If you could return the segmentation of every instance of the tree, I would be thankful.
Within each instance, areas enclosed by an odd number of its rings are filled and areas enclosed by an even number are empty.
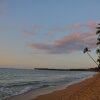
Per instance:
[[[83,52],[88,54],[91,59],[98,65],[98,69],[97,67],[98,71],[100,71],[100,24],[98,24],[99,26],[95,28],[97,28],[96,35],[98,35],[97,41],[96,46],[97,44],[97,48],[96,52],[98,56],[97,63],[93,58],[89,53],[91,51],[86,47]]]
[[[99,26],[95,28],[97,28],[96,36],[97,35],[98,35],[97,42],[97,47],[98,47],[96,51],[96,52],[98,56],[97,62],[99,63],[98,66],[98,70],[100,71],[100,26]],[[99,23],[98,25],[100,25]]]
[[[91,52],[90,48],[89,50],[88,47],[86,47],[83,52],[83,53],[87,53],[92,60],[98,65],[97,63],[89,53],[90,52]]]

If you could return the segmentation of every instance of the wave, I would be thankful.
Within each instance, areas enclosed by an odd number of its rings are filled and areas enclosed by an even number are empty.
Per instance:
[[[17,87],[22,86],[33,85],[37,85],[41,83],[41,81],[33,81],[29,82],[22,82],[10,83],[5,84],[1,85],[0,86],[1,87],[9,87],[7,88],[12,87]]]
[[[46,88],[51,86],[53,85],[45,84],[41,85],[36,87],[36,85],[34,88],[34,85],[29,85],[32,83],[30,83],[25,84],[24,82],[25,87],[21,84],[22,85],[18,84],[20,85],[14,85],[3,87],[0,88],[0,100],[2,100],[9,97],[16,95],[22,94],[28,92],[32,90],[32,91],[35,90],[43,88]],[[15,86],[22,86],[25,88],[20,89],[20,87],[18,91],[18,87]],[[17,87],[17,91],[16,89]],[[27,85],[27,86],[26,87],[26,85]],[[16,88],[15,89],[15,87],[16,87]]]
[[[32,90],[34,91],[34,90],[46,88],[51,87],[57,86],[67,83],[65,84],[76,81],[77,80],[79,80],[90,75],[89,71],[88,73],[84,72],[83,73],[81,72],[62,72],[64,73],[60,72],[59,73],[57,72],[53,72],[51,73],[50,71],[50,73],[46,71],[45,73],[43,72],[36,72],[28,70],[28,72],[26,69],[26,73],[24,70],[18,70],[16,71],[15,69],[15,72],[11,71],[15,74],[11,74],[10,72],[12,72],[7,70],[5,74],[4,75],[5,76],[0,78],[5,80],[1,81],[3,80],[0,80],[0,94],[3,94],[1,95],[0,95],[0,100],[2,100],[1,98],[8,97],[8,96],[12,96],[24,93]],[[17,75],[17,79],[15,78],[16,74],[17,73],[18,77]],[[8,71],[9,73],[10,74],[6,74]]]

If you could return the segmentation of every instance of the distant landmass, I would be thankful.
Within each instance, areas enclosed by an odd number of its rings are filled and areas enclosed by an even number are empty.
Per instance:
[[[36,70],[48,70],[61,71],[98,71],[98,68],[96,67],[94,68],[82,69],[61,69],[49,68],[33,68]]]

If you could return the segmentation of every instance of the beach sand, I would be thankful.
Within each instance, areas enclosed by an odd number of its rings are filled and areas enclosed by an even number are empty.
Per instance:
[[[81,82],[77,83],[74,84],[69,86],[66,88],[62,90],[58,90],[54,92],[43,95],[41,95],[33,99],[32,99],[33,97],[31,91],[29,94],[27,93],[23,95],[16,96],[6,99],[7,100],[100,100],[100,73],[99,73],[95,75],[91,78],[85,80]]]
[[[70,86],[63,90],[58,91],[48,94],[40,96],[39,96],[35,99],[32,100],[100,100],[100,74],[98,74],[93,77],[89,79],[87,79],[79,83],[73,84],[75,85],[70,85]]]

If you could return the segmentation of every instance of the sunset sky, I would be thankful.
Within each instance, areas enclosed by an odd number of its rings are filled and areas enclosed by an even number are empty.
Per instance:
[[[91,54],[96,60],[97,58],[95,52],[96,37],[95,32],[96,32],[96,28],[95,28],[100,21],[100,0],[0,0],[0,67],[12,67],[23,68],[21,67],[28,68],[40,67],[59,68],[81,68],[96,67],[95,63],[85,54],[83,54],[83,50],[87,45],[92,50]]]

